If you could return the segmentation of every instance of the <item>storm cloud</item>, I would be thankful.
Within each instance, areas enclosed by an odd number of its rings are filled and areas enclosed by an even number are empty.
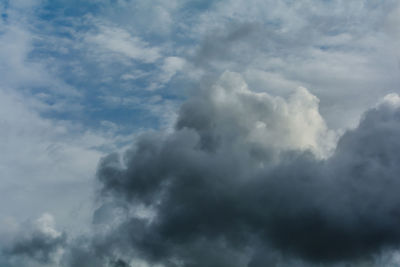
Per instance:
[[[347,131],[336,141],[336,134],[328,129],[318,111],[318,99],[301,87],[287,99],[251,91],[238,73],[225,72],[212,88],[203,91],[182,105],[174,132],[166,133],[153,131],[142,134],[124,155],[112,154],[102,160],[99,166],[98,173],[104,205],[95,212],[94,222],[99,225],[112,223],[113,227],[102,236],[107,251],[126,260],[136,258],[152,264],[172,266],[270,266],[291,260],[311,264],[326,264],[364,260],[396,248],[400,243],[400,196],[397,191],[400,185],[399,174],[400,101],[396,94],[390,95],[364,114],[357,128]]]

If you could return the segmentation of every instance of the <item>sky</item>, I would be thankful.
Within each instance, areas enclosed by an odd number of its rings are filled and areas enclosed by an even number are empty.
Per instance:
[[[0,0],[0,267],[60,266],[105,267],[162,267],[373,266],[395,267],[400,265],[400,95],[400,2],[396,0],[168,0]]]

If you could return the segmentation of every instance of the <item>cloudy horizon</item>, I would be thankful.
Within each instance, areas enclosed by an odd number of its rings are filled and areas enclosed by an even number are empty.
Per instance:
[[[344,1],[231,0],[203,1],[192,0],[152,1],[120,0],[0,0],[0,172],[2,200],[0,206],[0,267],[73,266],[125,267],[148,266],[170,267],[359,266],[399,267],[400,261],[400,49],[400,4],[397,0],[374,1],[366,0]]]

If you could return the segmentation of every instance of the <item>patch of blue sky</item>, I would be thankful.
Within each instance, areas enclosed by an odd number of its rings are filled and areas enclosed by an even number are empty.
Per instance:
[[[1,19],[3,22],[7,22],[8,16],[8,14],[6,12],[6,8],[3,9],[5,10],[0,10],[1,14]]]
[[[132,133],[132,129],[137,131],[145,129],[157,129],[162,122],[161,121],[160,117],[150,113],[146,110],[134,105],[128,108],[122,108],[117,106],[114,108],[95,108],[91,111],[91,115],[98,118],[102,119],[101,121],[97,121],[90,118],[86,121],[90,124],[89,125],[95,128],[100,127],[103,121],[108,121],[120,126],[119,133],[124,134],[128,134]]]
[[[1,22],[6,23],[8,19],[7,8],[8,10],[9,2],[5,0],[6,1],[0,1],[0,10],[1,18]]]
[[[43,116],[54,119],[71,120],[96,128],[105,120],[118,124],[132,131],[132,128],[156,128],[160,126],[160,114],[148,111],[156,106],[171,105],[183,101],[182,87],[190,85],[188,81],[182,83],[179,78],[173,77],[165,81],[160,81],[164,59],[169,56],[187,57],[187,49],[194,46],[201,37],[189,28],[198,22],[198,16],[218,3],[214,1],[189,1],[179,5],[176,10],[167,10],[172,14],[171,22],[164,32],[147,25],[152,19],[148,14],[154,17],[158,15],[150,10],[154,7],[149,3],[126,1],[94,1],[57,1],[45,1],[43,5],[33,11],[34,16],[31,20],[30,30],[35,34],[32,50],[28,56],[28,60],[42,64],[51,75],[62,81],[66,85],[79,91],[80,97],[69,97],[51,89],[52,85],[32,87],[30,92],[34,95],[47,95],[41,100],[51,108],[41,112]],[[112,51],[103,51],[95,45],[85,43],[85,38],[90,35],[102,34],[100,26],[113,27],[123,30],[133,38],[137,37],[145,42],[146,47],[159,49],[160,56],[147,62]],[[77,105],[77,109],[69,108],[63,109],[55,108],[61,101],[64,106]],[[134,9],[123,9],[124,4],[133,4]],[[110,105],[111,95],[116,103]],[[158,97],[158,103],[151,102]],[[170,8],[157,3],[162,8]]]
[[[101,3],[100,1],[70,0],[47,0],[49,1],[44,1],[42,6],[40,15],[41,19],[47,19],[45,20],[55,19],[60,16],[73,17],[79,17],[89,13],[95,14],[99,11]]]
[[[219,1],[185,1],[175,9],[160,4],[140,1],[67,1],[57,0],[55,1],[47,1],[39,12],[39,18],[47,22],[50,22],[59,29],[63,26],[72,26],[74,31],[95,30],[96,26],[102,26],[99,24],[106,24],[112,21],[113,26],[120,27],[139,36],[151,44],[161,44],[169,41],[178,47],[185,45],[192,45],[196,43],[196,35],[193,35],[187,30],[197,23],[199,15],[205,12]],[[87,17],[95,18],[93,24],[84,22]],[[170,18],[159,18],[165,13],[169,14]],[[159,14],[164,8],[166,12]],[[158,20],[152,25],[152,20]],[[131,8],[125,8],[127,4]],[[53,34],[60,34],[55,32]],[[71,12],[66,11],[71,10]]]
[[[109,121],[119,125],[128,132],[136,129],[149,128],[159,128],[160,114],[149,113],[149,102],[153,96],[160,96],[159,103],[154,104],[161,104],[165,101],[176,101],[179,99],[173,95],[170,88],[162,91],[153,92],[143,89],[150,82],[138,79],[132,82],[125,83],[118,81],[118,77],[105,82],[86,79],[85,77],[96,77],[102,74],[100,69],[92,69],[82,78],[77,78],[72,75],[68,78],[64,76],[64,80],[80,91],[83,96],[77,99],[85,110],[77,110],[73,112],[70,110],[49,110],[44,115],[50,118],[77,121],[91,128],[96,128],[100,126],[102,121]],[[50,101],[54,102],[66,100],[60,96],[57,96]],[[119,76],[116,72],[114,76]]]
[[[157,75],[160,71],[158,67],[161,59],[151,64],[142,63],[131,59],[120,60],[116,57],[110,60],[106,60],[90,55],[88,48],[82,44],[82,36],[91,30],[96,30],[97,25],[88,23],[81,17],[87,14],[94,14],[100,11],[99,3],[80,1],[48,1],[39,9],[34,12],[38,16],[32,19],[31,31],[37,33],[38,38],[34,39],[32,50],[29,54],[27,60],[43,64],[49,72],[67,85],[77,90],[83,96],[70,98],[59,94],[51,88],[51,84],[47,86],[33,86],[29,89],[32,95],[48,95],[42,101],[50,107],[56,106],[59,101],[67,104],[77,104],[83,109],[48,109],[41,112],[44,117],[61,120],[71,120],[84,124],[89,127],[98,127],[105,120],[125,126],[130,131],[134,128],[157,128],[160,123],[159,115],[148,112],[147,100],[154,96],[160,97],[161,101],[180,101],[179,97],[172,90],[178,86],[171,87],[166,84],[162,84],[163,90],[150,91],[145,89],[157,79]],[[116,98],[125,99],[136,97],[142,103],[136,103],[109,106],[104,100],[111,95]],[[151,44],[159,44],[162,37],[153,36],[145,41]],[[133,72],[146,74],[132,79],[123,79],[125,75]]]
[[[219,0],[194,0],[190,1],[185,1],[187,2],[183,5],[183,9],[188,10],[192,10],[197,12],[206,11],[210,9],[221,1]]]

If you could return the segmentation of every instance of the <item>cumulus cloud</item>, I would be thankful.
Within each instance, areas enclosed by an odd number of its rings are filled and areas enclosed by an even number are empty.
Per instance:
[[[66,241],[66,234],[58,231],[55,228],[55,224],[53,216],[46,213],[36,220],[32,222],[22,226],[18,234],[3,252],[3,253],[8,260],[7,266],[36,266],[35,263],[47,266],[56,264],[61,257],[62,251]]]
[[[389,94],[373,108],[365,113],[357,128],[346,132],[337,140],[336,134],[328,129],[318,110],[318,99],[304,88],[298,88],[287,99],[251,91],[241,75],[226,71],[210,88],[202,90],[182,105],[174,129],[168,132],[152,131],[143,133],[123,156],[113,153],[101,160],[97,175],[100,185],[100,206],[93,215],[93,231],[91,235],[72,238],[68,242],[64,233],[55,230],[52,216],[44,215],[24,230],[17,233],[13,241],[4,251],[0,262],[6,266],[36,266],[40,265],[77,266],[184,266],[247,267],[276,266],[343,266],[342,264],[395,266],[398,259],[397,250],[400,243],[398,195],[399,147],[400,122],[399,95]]]
[[[110,224],[98,219],[98,223],[111,226],[95,242],[107,259],[139,259],[151,265],[172,266],[275,266],[291,264],[308,266],[314,264],[335,264],[368,261],[382,252],[394,250],[400,243],[400,233],[397,226],[400,219],[398,202],[399,145],[398,138],[400,131],[399,122],[400,114],[395,95],[388,96],[379,105],[365,113],[358,127],[341,136],[334,151],[335,135],[328,130],[318,111],[318,99],[302,87],[287,99],[251,92],[239,74],[225,72],[211,89],[200,93],[182,106],[173,133],[150,132],[143,134],[123,157],[112,154],[102,160],[98,170],[98,178],[102,186],[102,195],[106,204],[96,212],[96,218],[107,217],[117,218]],[[124,211],[115,213],[117,209]]]
[[[330,126],[334,128],[353,127],[357,124],[360,114],[375,103],[376,99],[388,93],[388,89],[398,88],[398,58],[396,32],[397,4],[393,1],[382,1],[378,4],[367,3],[363,0],[350,2],[332,1],[327,2],[313,1],[297,1],[296,3],[284,1],[257,1],[228,0],[216,2],[211,10],[198,16],[197,27],[192,27],[192,36],[199,36],[197,49],[193,59],[194,63],[207,73],[221,73],[227,69],[245,73],[249,83],[255,89],[271,91],[281,94],[287,84],[294,82],[307,88],[322,100],[321,111]],[[256,74],[261,71],[273,77],[267,81],[260,81]],[[277,88],[272,83],[269,88],[264,85],[279,77]]]
[[[398,207],[397,189],[399,95],[391,93],[364,114],[358,126],[339,137],[327,124],[336,128],[354,126],[365,106],[372,106],[376,99],[398,85],[398,2],[390,0],[376,3],[363,1],[271,1],[267,0],[185,1],[114,1],[107,4],[101,1],[82,1],[78,11],[74,2],[21,0],[1,4],[0,35],[1,82],[0,99],[0,118],[2,195],[7,201],[0,205],[0,213],[6,216],[5,232],[14,227],[13,220],[21,220],[47,208],[77,235],[83,227],[81,211],[68,212],[88,204],[89,179],[102,152],[118,145],[117,130],[132,122],[132,117],[141,117],[138,127],[148,118],[128,111],[139,107],[168,122],[176,120],[175,128],[143,133],[124,155],[112,154],[100,161],[97,177],[101,188],[99,198],[101,205],[93,214],[93,235],[68,240],[38,225],[24,235],[18,235],[7,251],[9,259],[0,259],[0,265],[23,266],[22,260],[27,259],[29,266],[52,265],[73,266],[308,266],[357,264],[361,266],[398,266]],[[182,106],[176,118],[172,102],[164,102],[199,81],[205,86],[222,73],[220,79],[209,88],[198,92]],[[92,132],[90,120],[100,121],[110,135]],[[53,260],[61,246],[65,252],[60,262]],[[82,111],[82,116],[71,116],[68,110]],[[44,116],[39,111],[61,111]],[[149,122],[156,129],[163,122]],[[157,92],[141,90],[165,88]],[[228,69],[242,74],[223,72]]]

